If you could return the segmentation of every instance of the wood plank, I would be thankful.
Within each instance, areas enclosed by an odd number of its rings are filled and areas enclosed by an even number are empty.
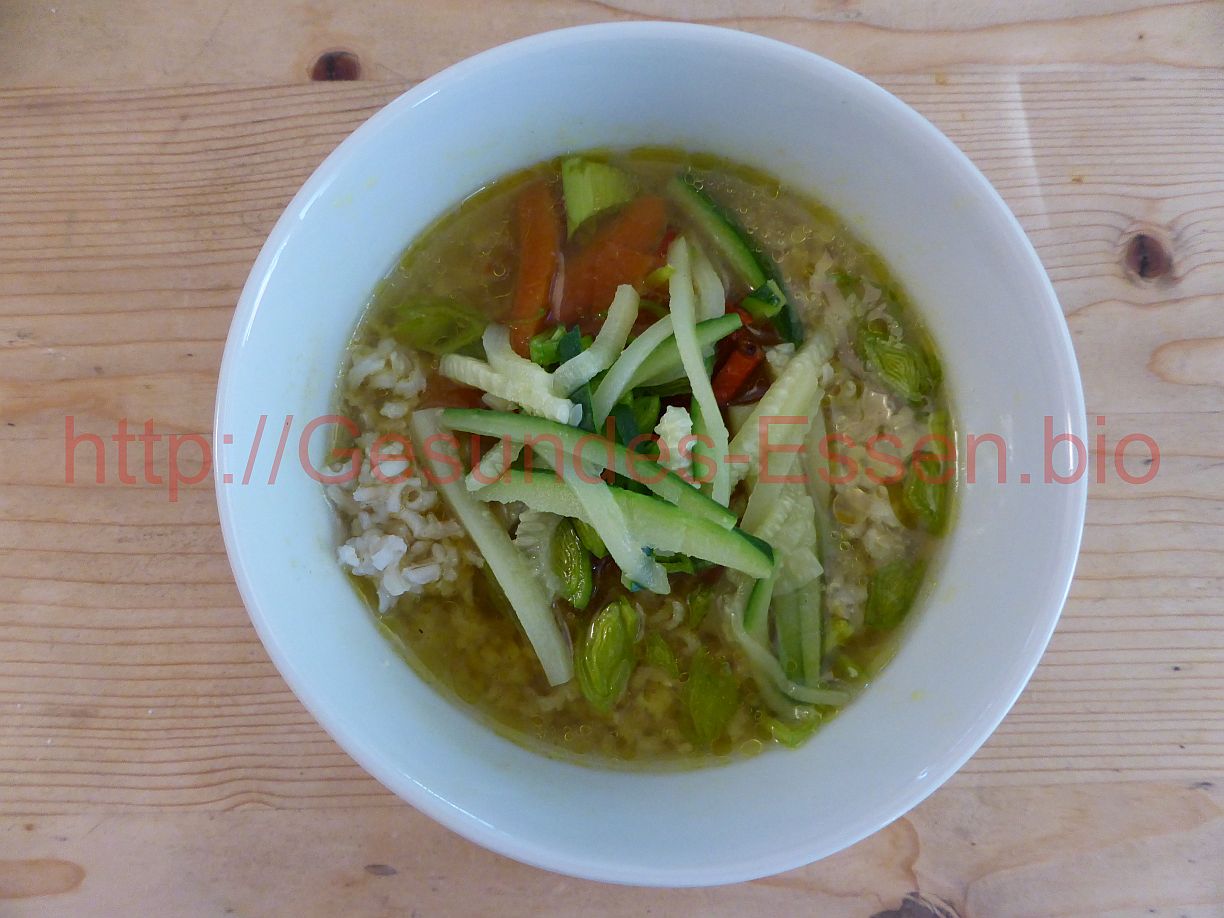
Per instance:
[[[353,4],[335,0],[285,0],[259,4],[161,2],[157,0],[50,2],[43,0],[9,0],[0,19],[0,85],[106,87],[305,81],[318,54],[338,48],[356,53],[368,78],[415,82],[465,57],[502,42],[551,29],[588,23],[648,19],[680,19],[743,29],[796,43],[862,71],[929,74],[987,65],[1114,64],[1138,63],[1212,69],[1224,65],[1224,16],[1215,0],[1194,2],[1126,0],[1035,0],[1021,4],[937,2],[897,3],[886,0],[823,0],[770,4],[723,0],[552,0],[503,0],[492,16],[479,0],[458,0],[443,7],[421,2]]]
[[[0,908],[11,918],[119,914],[214,915],[340,914],[355,916],[470,914],[541,916],[652,914],[738,915],[799,912],[829,918],[889,918],[907,896],[917,900],[904,915],[925,918],[944,906],[963,916],[1039,915],[1043,918],[1172,915],[1202,918],[1217,916],[1224,897],[1224,876],[1209,853],[1224,850],[1224,817],[1218,789],[1117,783],[1079,787],[976,790],[952,787],[851,849],[800,870],[737,886],[696,890],[653,890],[608,886],[558,876],[520,865],[471,845],[407,807],[297,811],[254,809],[220,813],[85,815],[20,819],[0,824],[0,850],[22,856],[0,862]]]
[[[115,448],[108,443],[108,483],[64,484],[64,413],[71,407],[76,430],[111,434],[119,418],[154,419],[159,433],[207,433],[216,366],[232,303],[255,251],[279,209],[321,156],[356,123],[397,92],[394,86],[366,83],[292,88],[109,93],[11,92],[0,96],[0,117],[14,128],[1,139],[0,336],[3,346],[0,510],[0,575],[9,586],[0,627],[4,648],[0,679],[8,789],[0,810],[71,813],[82,804],[227,808],[257,799],[299,806],[342,806],[382,799],[382,792],[327,741],[279,682],[246,621],[226,566],[207,482],[186,490],[174,505],[155,484],[117,485]],[[1121,92],[1122,72],[1080,72],[1071,92],[1064,74],[980,74],[939,85],[900,75],[884,81],[950,130],[1007,194],[1049,262],[1081,350],[1091,412],[1107,415],[1109,441],[1137,429],[1164,444],[1160,475],[1148,486],[1130,486],[1113,477],[1094,491],[1080,572],[1063,624],[1028,693],[997,735],[965,769],[964,781],[982,786],[1152,779],[1187,782],[1220,776],[1224,734],[1210,703],[1224,696],[1224,629],[1215,559],[1224,548],[1224,484],[1217,387],[1154,374],[1149,355],[1173,342],[1209,341],[1224,334],[1224,320],[1202,307],[1218,290],[1224,238],[1224,190],[1161,199],[1170,225],[1194,225],[1194,233],[1170,232],[1176,277],[1165,284],[1135,283],[1117,261],[1122,238],[1174,175],[1224,166],[1218,78],[1163,70]],[[1150,166],[1149,152],[1175,129],[1196,161]],[[129,204],[152,180],[161,216],[153,244],[146,212]],[[1081,147],[1089,126],[1118,153],[1089,167]],[[241,203],[253,181],[267,186],[262,209],[247,213]],[[217,144],[244,152],[241,167],[213,159]],[[1131,319],[1121,361],[1115,339],[1120,310]],[[1141,129],[1129,125],[1124,108],[1151,113]],[[76,451],[84,476],[90,475],[91,448]],[[150,557],[149,549],[167,539],[175,551]],[[157,452],[152,471],[166,476],[165,452]],[[1103,227],[1097,238],[1084,239],[1084,225]]]

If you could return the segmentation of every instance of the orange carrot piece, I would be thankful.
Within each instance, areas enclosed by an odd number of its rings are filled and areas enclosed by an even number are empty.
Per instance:
[[[658,266],[657,249],[667,227],[666,207],[662,199],[655,196],[643,196],[629,203],[600,227],[587,245],[567,262],[564,292],[558,318],[566,326],[608,308],[619,284],[628,284],[640,289],[647,275]]]
[[[544,179],[527,185],[515,201],[513,217],[519,260],[509,320],[511,345],[518,354],[526,356],[529,351],[529,344],[549,310],[552,285],[560,262],[560,246],[563,230],[563,221],[552,190]]]
[[[745,387],[752,376],[762,364],[765,358],[764,350],[752,341],[743,341],[731,351],[714,377],[712,385],[714,395],[720,405],[725,405],[737,396]]]

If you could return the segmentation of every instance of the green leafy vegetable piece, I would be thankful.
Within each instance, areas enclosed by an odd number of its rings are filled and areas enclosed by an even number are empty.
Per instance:
[[[557,346],[557,354],[560,362],[564,362],[576,356],[586,349],[584,345],[583,338],[578,327],[574,326],[566,330],[558,339]]]
[[[633,416],[640,432],[651,432],[658,422],[661,408],[660,399],[657,395],[649,394],[633,398],[631,405]]]
[[[552,543],[552,568],[562,585],[561,596],[577,609],[584,609],[589,602],[593,591],[592,559],[571,521],[564,520],[557,526]]]
[[[626,447],[633,443],[636,448],[642,445],[641,441],[634,443],[642,432],[638,426],[632,408],[628,405],[621,402],[613,406],[611,414],[615,427],[615,441]]]
[[[770,278],[741,301],[740,306],[754,317],[759,318],[772,318],[777,315],[787,303],[785,295],[776,281]]]
[[[688,574],[695,573],[697,569],[694,559],[689,556],[681,554],[660,557],[656,555],[656,559],[667,573],[684,573]]]
[[[713,601],[713,594],[711,588],[707,585],[702,585],[690,594],[688,600],[688,607],[686,617],[686,626],[695,629],[701,625],[711,609]]]
[[[825,632],[824,651],[826,655],[842,645],[854,634],[854,627],[848,620],[836,615],[831,615]]]
[[[675,269],[670,264],[659,267],[645,277],[645,284],[650,287],[661,287],[667,284]]]
[[[650,387],[650,392],[662,398],[677,396],[687,396],[691,395],[691,387],[687,377],[683,377],[670,382]],[[707,361],[707,373],[712,369],[712,360]]]
[[[616,440],[628,448],[632,444],[636,452],[646,454],[654,452],[649,437],[658,421],[660,412],[660,400],[657,395],[649,394],[636,397],[627,394],[620,402],[613,406],[611,416],[615,422]]]
[[[739,684],[728,662],[715,658],[703,647],[693,656],[684,690],[684,696],[694,738],[699,745],[710,747],[724,733],[740,704]]]
[[[538,334],[532,338],[529,345],[530,360],[546,369],[551,369],[560,364],[559,347],[560,340],[566,333],[566,329],[560,325],[556,325],[551,330]]]
[[[923,528],[935,535],[941,534],[946,525],[948,484],[942,480],[945,472],[943,464],[938,457],[930,453],[920,453],[912,457],[902,485],[902,503]]]
[[[634,183],[628,174],[608,164],[571,156],[563,161],[561,167],[562,187],[567,220],[567,232],[570,236],[588,219],[604,211],[628,201],[635,195]]]
[[[877,570],[870,584],[866,610],[866,624],[874,630],[883,631],[893,629],[902,621],[909,610],[917,593],[925,571],[925,563],[898,560],[886,565]]]
[[[639,314],[645,313],[659,318],[663,318],[669,314],[668,308],[658,301],[642,297],[639,301]]]
[[[415,297],[406,300],[396,307],[391,328],[392,335],[403,344],[421,351],[437,355],[444,355],[459,351],[479,341],[489,319],[449,298],[431,297]]]
[[[771,717],[767,720],[767,725],[773,739],[779,743],[790,748],[797,748],[805,743],[816,731],[820,727],[822,720],[821,715],[816,710],[806,709],[804,718],[796,722],[787,722]]]
[[[623,695],[636,664],[635,648],[642,626],[641,612],[625,598],[619,598],[606,606],[594,616],[582,637],[576,659],[577,678],[582,693],[595,708],[604,712],[610,711]]]
[[[678,679],[680,675],[680,669],[678,661],[674,652],[662,637],[657,632],[652,632],[647,635],[645,645],[645,658],[647,663],[661,669],[674,679]]]
[[[581,542],[594,557],[601,559],[605,558],[608,553],[606,546],[596,530],[583,520],[573,519],[571,522]]]
[[[921,402],[924,397],[934,391],[940,379],[939,366],[933,356],[899,338],[893,337],[889,331],[865,326],[860,332],[857,341],[857,351],[860,358],[894,392],[911,403]]]

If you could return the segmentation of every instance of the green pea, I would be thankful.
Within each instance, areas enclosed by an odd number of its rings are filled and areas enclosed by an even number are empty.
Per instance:
[[[609,712],[621,698],[636,665],[635,646],[642,627],[641,612],[625,598],[619,598],[608,605],[593,617],[583,634],[576,656],[576,672],[580,690],[596,710]]]

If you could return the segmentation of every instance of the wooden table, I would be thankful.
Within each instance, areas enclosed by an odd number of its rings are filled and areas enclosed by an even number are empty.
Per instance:
[[[1224,133],[1224,5],[1113,0],[893,4],[886,0],[617,2],[383,3],[371,7],[327,0],[201,6],[178,0],[7,0],[0,9],[0,414],[0,915],[131,915],[746,914],[1019,916],[1224,916]],[[284,685],[248,623],[224,557],[210,481],[185,488],[174,503],[133,458],[134,484],[121,484],[113,443],[101,485],[82,451],[75,485],[65,483],[65,416],[81,431],[110,436],[121,418],[164,434],[208,434],[218,363],[238,290],[267,231],[298,185],[348,131],[413,82],[465,55],[520,35],[565,24],[668,15],[721,23],[794,41],[867,73],[931,118],[983,168],[1025,224],[1056,285],[1079,353],[1090,417],[1103,416],[1110,445],[1131,431],[1155,437],[1162,453],[1155,481],[1130,486],[1113,474],[1092,489],[1080,570],[1060,626],[1035,678],[998,732],[950,783],[909,815],[839,856],[780,877],[711,891],[644,891],[571,880],[522,866],[470,845],[391,797],[327,738]],[[307,79],[320,52],[352,51],[363,80],[323,83]],[[166,475],[165,446],[153,453],[152,472]],[[344,76],[351,58],[318,68]]]

